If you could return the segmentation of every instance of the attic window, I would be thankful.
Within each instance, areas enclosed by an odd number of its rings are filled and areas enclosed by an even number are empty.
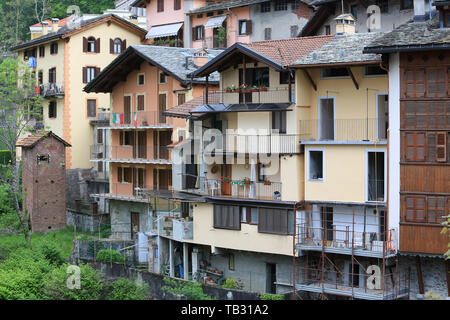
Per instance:
[[[49,163],[50,161],[50,155],[39,155],[38,153],[37,157],[37,161],[38,165],[42,162],[46,162]]]

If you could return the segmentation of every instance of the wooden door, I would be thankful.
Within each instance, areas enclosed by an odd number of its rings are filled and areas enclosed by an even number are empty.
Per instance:
[[[147,136],[145,131],[139,131],[138,134],[137,144],[138,152],[138,158],[143,159],[145,159],[147,156]]]
[[[125,96],[124,99],[124,124],[130,124],[131,122],[131,97],[129,96]]]
[[[166,94],[159,94],[159,123],[163,124],[166,123],[166,117],[163,113],[165,110],[166,112],[167,104]]]
[[[137,168],[137,178],[136,176],[137,183],[137,187],[140,188],[145,188],[145,169],[143,168]]]
[[[137,234],[140,230],[140,222],[139,215],[141,215],[137,212],[132,212],[130,213],[131,217],[131,236],[133,240],[137,235]]]
[[[221,176],[230,178],[228,182],[222,182],[221,185],[221,189],[222,195],[231,195],[231,183],[230,185],[231,179],[231,165],[224,164],[221,168]]]

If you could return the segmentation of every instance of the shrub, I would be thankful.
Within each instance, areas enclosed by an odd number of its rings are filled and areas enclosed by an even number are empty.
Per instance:
[[[45,259],[51,264],[58,267],[62,265],[65,261],[63,257],[62,250],[58,247],[56,246],[55,242],[54,242],[47,240],[39,244],[39,249],[42,253]]]
[[[10,163],[11,159],[11,154],[9,150],[0,150],[0,164],[6,165]]]
[[[263,300],[284,300],[285,298],[286,297],[282,294],[272,294],[264,293],[260,295],[260,299]]]
[[[100,250],[97,254],[96,259],[99,261],[106,262],[110,262],[125,263],[125,256],[122,255],[118,252],[114,250],[108,250],[110,249],[106,250]]]
[[[174,295],[183,295],[189,300],[213,300],[213,298],[205,294],[203,291],[201,283],[195,282],[178,281],[166,277],[162,280],[168,285],[161,287],[162,291],[170,293]]]
[[[115,281],[109,283],[105,285],[104,294],[104,300],[148,300],[146,293],[148,289],[148,285],[144,284],[137,284],[134,282],[124,278],[122,278]]]
[[[222,286],[223,288],[236,289],[240,289],[240,287],[236,280],[234,279],[227,278]]]

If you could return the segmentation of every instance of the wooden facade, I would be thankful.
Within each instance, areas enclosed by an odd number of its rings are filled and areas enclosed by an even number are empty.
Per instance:
[[[447,249],[448,237],[440,234],[442,217],[450,213],[450,59],[450,55],[443,51],[400,53],[400,74],[401,78],[400,107],[401,155],[400,163],[401,177],[400,192],[401,196],[400,233],[400,251],[418,253],[443,254]]]

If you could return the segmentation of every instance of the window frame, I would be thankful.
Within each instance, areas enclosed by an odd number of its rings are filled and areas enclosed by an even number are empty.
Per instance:
[[[276,2],[275,1],[274,10],[275,11],[287,11],[288,9],[288,1],[286,0],[280,0]]]
[[[97,39],[95,37],[91,36],[89,37],[88,37],[86,41],[87,41],[87,53],[97,53],[97,47],[96,49]],[[90,51],[90,49],[93,49],[93,51]]]
[[[120,38],[117,38],[113,39],[113,53],[115,54],[119,54],[123,52],[122,48],[123,44],[123,42]]]
[[[269,1],[265,2],[264,2],[260,4],[260,13],[264,13],[271,12],[271,2]]]
[[[425,131],[412,131],[410,132],[405,132],[404,139],[403,144],[404,142],[404,157],[405,161],[412,162],[422,162],[426,160],[427,156],[427,135]],[[419,148],[423,148],[423,158],[418,158],[417,155],[417,149]],[[409,147],[414,148],[414,153],[412,158],[408,158],[408,148],[411,148]],[[417,136],[419,135],[423,135],[423,145],[420,145],[416,142],[418,141]],[[413,135],[414,140],[412,144],[408,144],[408,135]]]
[[[145,109],[146,103],[146,94],[144,93],[137,93],[136,96],[136,112],[144,112],[146,108]],[[139,97],[143,97],[143,104],[142,109],[139,109]]]
[[[145,77],[145,73],[139,73],[137,76],[137,86],[140,87],[145,86],[145,81],[146,81]],[[140,81],[140,77],[143,76],[143,82],[141,85]]]
[[[321,68],[320,73],[321,80],[322,79],[346,79],[350,78],[350,74],[349,74],[347,69],[344,67],[329,67],[327,68]],[[345,76],[335,76],[325,75],[326,70],[330,70],[328,69],[343,69],[347,70],[347,75]]]
[[[87,118],[96,118],[97,116],[97,99],[93,98],[87,98],[86,101],[86,110]],[[94,101],[95,103],[95,115],[93,116],[89,114],[89,103],[90,101]]]
[[[48,106],[48,118],[51,119],[56,119],[57,117],[57,101],[53,100],[50,100]],[[51,112],[51,107],[53,110],[53,112]]]
[[[157,0],[157,13],[164,12],[164,0]]]
[[[58,43],[56,42],[54,42],[50,44],[50,54],[53,55],[57,55],[58,53]]]
[[[414,1],[412,0],[400,0],[400,10],[409,10],[414,9]],[[405,7],[406,1],[411,4],[411,7]]]
[[[164,72],[160,71],[159,70],[158,79],[158,83],[161,84],[167,84],[167,76]],[[164,76],[164,82],[161,81],[161,76]]]
[[[326,178],[325,171],[325,149],[321,148],[311,148],[306,151],[308,151],[307,160],[307,177],[309,182],[325,182],[325,176]],[[322,154],[322,178],[315,178],[315,179],[311,177],[311,152],[321,152]]]
[[[181,0],[174,0],[174,11],[180,10],[181,8]]]

